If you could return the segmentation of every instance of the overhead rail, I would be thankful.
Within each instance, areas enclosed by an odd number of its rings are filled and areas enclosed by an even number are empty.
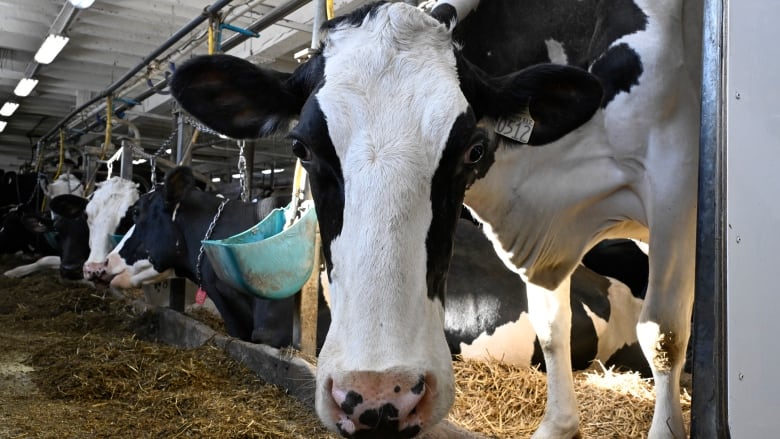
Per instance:
[[[117,90],[123,84],[129,80],[144,67],[192,30],[233,0],[222,0],[216,2],[209,7],[199,16],[183,27],[147,57],[138,65],[104,91],[94,98],[74,110],[66,116],[54,127],[37,142],[42,144],[58,129],[86,108]],[[274,24],[308,3],[312,0],[291,0],[278,6],[247,28],[248,33],[238,33],[225,40],[220,48],[225,52],[237,46],[252,37],[250,33],[256,34]],[[115,113],[119,113],[139,104],[168,85],[169,78],[163,78],[154,88],[150,88],[132,98],[122,100],[122,104],[113,109]],[[90,131],[99,125],[99,121],[93,121],[87,126],[86,131]]]
[[[181,28],[160,46],[148,55],[137,65],[103,91],[96,96],[72,111],[57,123],[54,127],[41,137],[38,143],[43,143],[67,123],[72,118],[88,107],[111,94],[129,80],[161,54],[168,49],[198,26],[231,2],[233,0],[218,0],[208,7],[197,17]]]

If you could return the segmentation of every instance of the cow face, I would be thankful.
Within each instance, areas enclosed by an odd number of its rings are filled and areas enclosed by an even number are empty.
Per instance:
[[[90,254],[84,266],[84,277],[89,280],[99,280],[107,275],[105,262],[110,251],[114,247],[109,235],[124,232],[120,227],[124,218],[128,216],[130,208],[138,199],[139,195],[136,183],[117,177],[112,178],[99,184],[86,208],[87,220],[90,232],[89,236]]]
[[[111,285],[124,288],[136,286],[142,283],[156,281],[170,276],[173,270],[185,269],[189,266],[183,236],[174,223],[176,213],[180,202],[195,185],[190,168],[178,168],[173,172],[167,173],[164,185],[141,197],[131,209],[134,221],[134,225],[108,257],[107,270],[112,279]]]
[[[554,65],[539,66],[499,78],[490,78],[458,56],[448,27],[406,4],[395,3],[369,5],[350,15],[327,23],[320,53],[290,75],[272,72],[228,56],[201,57],[179,67],[171,83],[172,92],[183,107],[210,127],[237,138],[255,137],[286,130],[294,118],[300,121],[290,133],[293,151],[308,170],[318,215],[330,282],[332,323],[318,361],[316,397],[317,412],[325,424],[349,437],[410,437],[443,419],[453,399],[453,379],[448,348],[443,333],[443,295],[452,247],[452,238],[467,185],[488,172],[494,149],[478,126],[479,118],[519,113],[527,107],[539,125],[530,141],[540,143],[554,140],[590,118],[600,101],[601,91],[597,81],[581,70]]]
[[[76,195],[64,194],[51,199],[50,207],[53,219],[53,228],[56,233],[60,249],[61,262],[60,267],[60,276],[65,279],[78,280],[83,279],[83,265],[89,255],[89,247],[88,243],[89,231],[84,210],[87,204],[87,199]]]

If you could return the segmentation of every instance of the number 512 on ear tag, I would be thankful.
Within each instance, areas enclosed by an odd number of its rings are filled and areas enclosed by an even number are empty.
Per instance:
[[[527,111],[511,117],[506,117],[498,119],[494,131],[500,135],[514,140],[521,143],[528,143],[530,136],[532,133],[534,125],[534,121]]]

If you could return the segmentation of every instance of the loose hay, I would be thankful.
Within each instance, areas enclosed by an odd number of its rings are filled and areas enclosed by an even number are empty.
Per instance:
[[[0,420],[0,437],[17,438],[81,437],[98,438],[133,437],[284,438],[336,438],[324,429],[311,411],[277,387],[267,385],[216,347],[207,345],[193,350],[183,350],[140,338],[135,334],[153,334],[152,322],[133,313],[130,307],[121,301],[103,297],[93,289],[79,284],[60,283],[53,271],[18,280],[0,277]]]
[[[491,362],[459,361],[454,364],[456,380],[456,400],[449,417],[450,421],[466,429],[499,438],[529,438],[537,428],[544,414],[546,398],[546,375],[538,370],[511,366],[496,360]],[[654,403],[654,392],[651,381],[643,378],[637,373],[622,373],[604,369],[576,372],[574,376],[575,391],[580,407],[580,433],[585,438],[645,438],[651,425]],[[686,427],[690,426],[690,394],[684,390],[681,399]]]
[[[153,322],[135,314],[124,302],[104,297],[91,288],[75,284],[62,284],[53,271],[19,280],[0,277],[0,419],[0,437],[88,437],[93,438],[134,437],[282,438],[318,439],[336,438],[322,427],[313,412],[276,387],[266,385],[251,372],[228,357],[222,350],[209,345],[193,350],[184,350],[153,342]],[[448,419],[458,426],[496,438],[523,438],[532,435],[544,413],[546,378],[540,371],[513,367],[497,361],[486,363],[460,361],[455,363],[456,401]],[[575,374],[575,389],[580,403],[581,433],[586,438],[645,438],[653,413],[652,385],[635,374],[590,371]],[[689,425],[690,398],[686,392],[681,397],[686,421]],[[14,364],[14,371],[34,369],[31,373],[6,372],[2,366],[7,360]]]

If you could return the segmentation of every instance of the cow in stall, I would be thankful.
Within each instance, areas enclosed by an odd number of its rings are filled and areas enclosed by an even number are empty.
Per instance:
[[[86,240],[87,232],[85,219],[78,213],[78,206],[84,207],[87,201],[83,196],[83,184],[74,174],[64,173],[51,183],[47,183],[44,179],[38,179],[38,186],[33,187],[31,192],[22,197],[32,201],[37,198],[33,195],[39,188],[49,202],[49,216],[37,212],[37,205],[26,203],[18,205],[3,218],[0,230],[0,243],[5,252],[14,253],[18,251],[42,256],[32,263],[19,266],[2,273],[9,277],[22,277],[44,269],[59,269],[61,278],[68,280],[82,280],[81,267],[89,250]]]
[[[107,180],[96,184],[96,189],[84,210],[89,228],[89,243],[90,251],[87,259],[83,266],[83,275],[85,279],[101,283],[109,282],[106,278],[105,262],[109,253],[115,246],[111,235],[124,235],[132,226],[132,207],[139,198],[138,184],[118,176],[114,176]]]
[[[656,400],[649,438],[683,437],[685,433],[679,391],[692,310],[698,148],[698,91],[697,74],[700,40],[686,39],[700,29],[700,16],[681,0],[570,1],[512,0],[441,0],[429,14],[403,3],[373,3],[324,24],[319,51],[292,73],[276,72],[230,56],[199,57],[179,67],[171,80],[171,91],[182,107],[209,127],[235,138],[254,138],[289,131],[293,150],[308,170],[317,209],[332,294],[332,324],[318,361],[316,395],[317,411],[324,424],[348,437],[410,437],[431,427],[445,416],[454,398],[453,374],[444,333],[444,293],[455,225],[463,202],[480,222],[502,260],[526,282],[530,319],[540,340],[547,367],[548,391],[545,415],[534,438],[569,438],[578,434],[579,417],[570,366],[571,277],[585,252],[604,238],[630,237],[646,241],[651,249],[648,288],[636,331],[654,377]]]
[[[528,319],[526,297],[522,289],[518,292],[517,277],[503,265],[477,227],[464,219],[456,230],[457,245],[453,259],[454,267],[448,292],[445,319],[445,334],[451,353],[469,359],[499,358],[514,365],[545,367],[539,343]],[[131,233],[110,253],[107,272],[115,276],[111,283],[115,287],[127,288],[161,278],[159,273],[172,268],[197,283],[197,252],[188,259],[179,249],[198,250],[198,244],[211,220],[221,235],[230,236],[252,227],[235,223],[235,214],[242,215],[242,210],[223,213],[213,222],[223,199],[213,194],[192,191],[188,167],[171,171],[165,181],[178,181],[178,186],[169,184],[142,198],[133,209],[138,222]],[[636,324],[644,292],[641,284],[633,291],[618,280],[600,276],[583,265],[575,273],[571,300],[573,309],[572,338],[575,347],[572,351],[572,364],[575,369],[586,369],[595,361],[618,368],[636,370],[646,375],[648,369],[632,331],[624,331]],[[253,320],[234,311],[235,307],[228,307],[229,313],[223,315],[230,334],[239,337],[252,334],[251,340],[279,347],[288,345],[291,338],[291,307],[287,302],[274,307],[262,301],[254,304]],[[223,308],[239,299],[239,303],[255,301],[236,295],[223,293],[227,285],[212,277],[210,262],[202,259],[203,286],[211,298],[217,292],[222,296]],[[609,260],[645,257],[644,268],[646,274],[647,257],[633,244],[622,251],[602,255],[594,251],[591,260],[609,266]],[[249,208],[244,214],[261,219],[277,204]],[[329,311],[321,302],[320,335],[324,337],[329,319]],[[271,327],[285,336],[263,337],[258,330]],[[612,273],[619,279],[636,277],[628,268],[626,273]],[[176,193],[183,181],[187,181],[185,195]],[[189,229],[184,225],[191,222],[203,225]],[[275,313],[272,321],[268,322],[270,312]],[[151,260],[155,268],[146,267]],[[240,209],[246,206],[236,201]],[[167,205],[160,201],[171,200]]]

